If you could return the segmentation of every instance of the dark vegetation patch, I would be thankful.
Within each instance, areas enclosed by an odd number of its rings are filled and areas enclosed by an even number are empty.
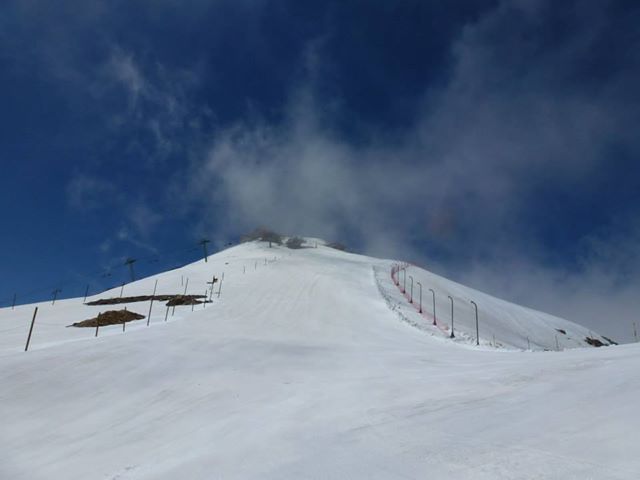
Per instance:
[[[555,329],[560,333],[566,335],[566,331],[563,329]]]
[[[299,249],[303,248],[303,244],[305,243],[305,240],[299,237],[290,237],[286,242],[286,246],[291,249]]]
[[[137,313],[126,310],[114,310],[112,311],[108,311],[100,314],[96,317],[79,322],[74,323],[69,327],[96,327],[99,323],[99,326],[103,326],[121,324],[128,322],[145,318],[145,316]]]
[[[587,343],[595,347],[599,347],[606,346],[608,345],[604,343],[603,342],[596,338],[588,337],[586,337],[585,340]]]
[[[196,305],[201,304],[206,302],[206,296],[202,295],[175,295],[167,302],[166,306]],[[197,300],[199,299],[203,299],[203,301]]]
[[[191,299],[190,301],[196,304],[201,302],[196,301],[206,297],[203,295],[189,295],[171,294],[169,295],[149,295],[126,297],[120,297],[105,299],[101,299],[86,303],[86,305],[90,306],[111,305],[149,301],[153,299],[156,301],[168,301],[168,306],[179,305],[191,305],[184,299]],[[181,303],[170,303],[175,299]]]

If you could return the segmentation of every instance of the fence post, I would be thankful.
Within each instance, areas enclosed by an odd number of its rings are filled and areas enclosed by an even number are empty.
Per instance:
[[[95,337],[98,337],[99,325],[99,321],[101,314],[99,311],[97,318],[96,324]]]
[[[38,307],[35,307],[34,313],[32,319],[25,348],[25,352],[29,350],[28,349],[30,342],[34,325],[38,310]]]

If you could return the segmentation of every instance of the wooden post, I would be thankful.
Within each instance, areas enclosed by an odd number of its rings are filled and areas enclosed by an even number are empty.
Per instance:
[[[28,351],[29,346],[33,330],[36,317],[38,311],[38,307],[35,307],[34,313],[32,319],[25,348],[25,352]]]
[[[101,314],[102,313],[98,313],[97,321],[96,324],[95,337],[98,337],[99,325],[99,321]]]
[[[158,279],[156,279],[154,287],[154,289],[150,304],[149,310],[147,318],[147,326],[149,326],[151,316],[152,308],[155,297],[158,281]]]

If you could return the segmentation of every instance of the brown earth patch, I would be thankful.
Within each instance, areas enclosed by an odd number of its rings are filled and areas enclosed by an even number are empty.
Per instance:
[[[197,301],[197,299],[202,299],[207,298],[203,295],[190,295],[171,294],[167,295],[145,295],[141,296],[119,297],[105,299],[101,299],[86,303],[87,306],[111,305],[149,301],[153,299],[156,301],[170,301],[166,306],[181,305],[188,305],[202,303]],[[174,300],[181,303],[170,303]]]
[[[145,316],[137,313],[126,310],[117,310],[105,312],[96,317],[79,322],[74,323],[69,327],[95,327],[99,324],[100,327],[109,325],[122,324],[128,322],[145,318]]]
[[[175,295],[167,302],[166,306],[196,305],[201,304],[206,302],[206,296],[200,295]],[[198,299],[203,299],[203,301],[199,301]]]
[[[595,347],[599,347],[606,346],[608,345],[604,343],[603,342],[596,338],[588,337],[586,337],[585,340],[587,343]]]

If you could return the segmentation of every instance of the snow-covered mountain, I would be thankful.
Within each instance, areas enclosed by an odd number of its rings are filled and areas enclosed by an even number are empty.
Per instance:
[[[28,353],[23,351],[35,304],[0,311],[0,478],[22,479],[293,478],[639,478],[640,421],[635,411],[640,385],[636,380],[640,357],[637,345],[602,348],[576,348],[609,341],[572,322],[506,302],[458,284],[414,266],[342,252],[312,238],[302,250],[254,242],[233,247],[201,261],[87,298],[87,304],[113,298],[117,304],[85,305],[82,298],[39,304]],[[147,318],[100,328],[96,339],[94,329],[67,326],[124,308]],[[166,307],[167,298],[182,294],[203,296],[212,302]],[[451,301],[453,305],[455,338],[451,338]],[[165,300],[148,301],[154,290]],[[477,347],[475,308],[477,304],[479,340]]]

